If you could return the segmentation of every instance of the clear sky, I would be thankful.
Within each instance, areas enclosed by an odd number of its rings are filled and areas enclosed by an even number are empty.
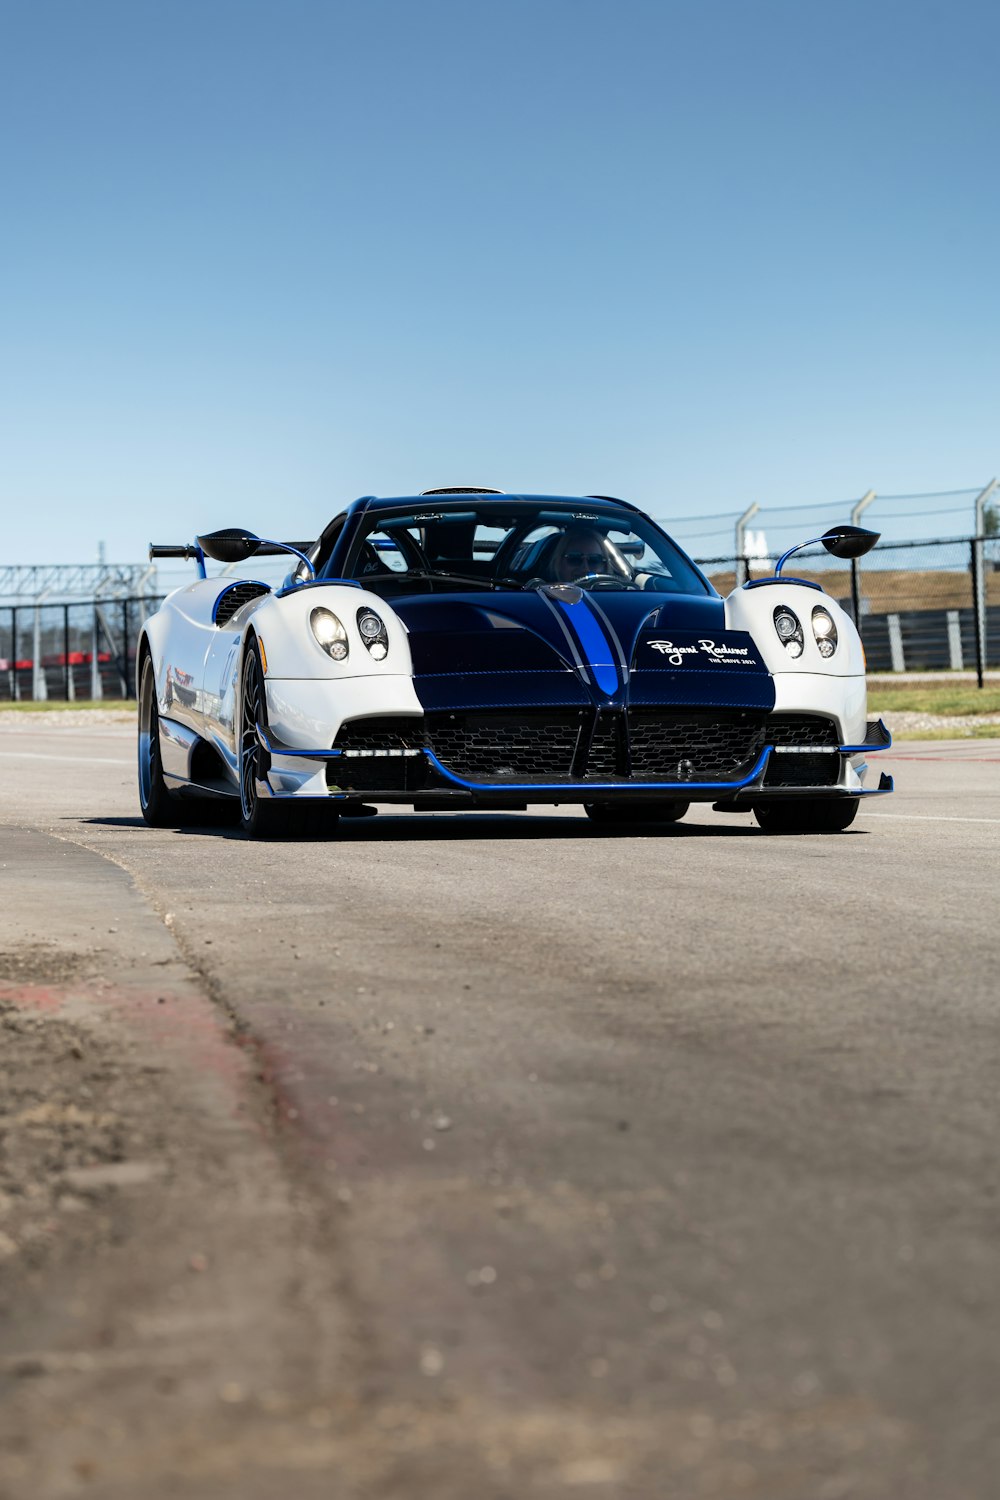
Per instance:
[[[998,100],[1000,9],[993,0],[504,0],[0,0],[0,562],[92,560],[102,539],[112,560],[140,559],[148,540],[180,541],[222,524],[309,538],[350,497],[461,482],[532,491],[623,494],[662,517],[842,500],[865,492],[948,490],[985,483],[1000,467]]]

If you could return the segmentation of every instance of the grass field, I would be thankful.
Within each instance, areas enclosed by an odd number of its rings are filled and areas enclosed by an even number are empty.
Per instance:
[[[925,680],[909,683],[904,680],[889,683],[880,680],[869,684],[869,704],[871,709],[881,712],[901,711],[948,715],[984,715],[1000,713],[1000,683],[988,682],[983,689],[978,689],[974,682],[948,680],[932,683]]]
[[[904,678],[888,681],[881,678],[869,684],[869,715],[887,719],[896,740],[976,738],[1000,738],[1000,722],[988,722],[992,716],[1000,716],[1000,681],[990,681],[980,690],[971,679],[959,680],[944,677],[938,682],[923,677],[910,681]],[[109,699],[100,701],[84,700],[69,702],[54,700],[0,704],[0,713],[24,714],[98,710],[135,717],[135,702]],[[974,722],[959,725],[927,723],[915,726],[893,721],[897,716],[910,714],[967,718]]]
[[[105,699],[107,700],[77,700],[73,701],[53,700],[6,702],[0,704],[0,712],[10,712],[27,714],[45,712],[60,712],[82,710],[93,710],[118,711],[124,713],[134,714],[136,710],[135,700]]]

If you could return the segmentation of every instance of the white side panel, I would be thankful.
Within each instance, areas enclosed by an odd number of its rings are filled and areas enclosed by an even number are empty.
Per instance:
[[[774,675],[775,696],[775,713],[812,713],[834,718],[838,723],[842,744],[860,744],[864,741],[867,723],[867,701],[865,677],[833,677],[807,672],[781,672]]]
[[[174,591],[146,623],[145,632],[150,644],[155,673],[160,714],[185,724],[201,733],[204,725],[203,672],[206,653],[217,631],[211,620],[216,599],[229,580],[215,578],[197,581]]]
[[[268,728],[280,742],[297,749],[329,750],[342,722],[371,715],[398,714],[419,717],[424,713],[409,676],[356,677],[339,681],[312,681],[275,679],[269,671],[266,681]]]

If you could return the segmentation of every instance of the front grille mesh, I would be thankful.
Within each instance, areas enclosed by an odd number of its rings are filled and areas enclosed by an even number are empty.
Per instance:
[[[590,779],[629,781],[622,773],[624,727],[620,712],[600,711],[593,726],[585,709],[432,713],[423,718],[386,716],[354,720],[342,726],[334,745],[337,749],[368,750],[430,749],[447,770],[465,779],[493,783]],[[772,754],[767,775],[768,785],[825,785],[835,783],[839,772],[838,735],[833,721],[816,715],[769,715],[747,711],[704,711],[637,708],[628,712],[627,729],[632,781],[697,782],[738,781],[748,774],[766,744],[815,748],[817,754]],[[367,764],[365,776],[389,775],[391,762],[376,760]]]
[[[783,755],[779,752],[770,756],[764,780],[766,786],[831,786],[837,784],[840,772],[841,758],[836,752],[821,754],[797,754]]]
[[[761,716],[747,713],[680,713],[658,710],[635,710],[630,715],[630,732],[633,778],[639,779],[701,782],[737,779],[751,767],[764,743]]]
[[[569,778],[581,727],[581,716],[576,710],[561,712],[434,714],[427,717],[428,744],[443,765],[455,774],[471,780],[541,780]]]
[[[835,724],[830,719],[816,715],[773,714],[768,717],[766,725],[766,742],[776,745],[814,746],[818,749],[836,750],[840,743]]]
[[[619,776],[617,714],[605,714],[599,715],[587,756],[585,773],[588,778],[615,779]]]
[[[334,743],[334,748],[342,750],[391,750],[421,748],[427,743],[423,717],[399,716],[387,716],[371,717],[350,721],[342,725]]]

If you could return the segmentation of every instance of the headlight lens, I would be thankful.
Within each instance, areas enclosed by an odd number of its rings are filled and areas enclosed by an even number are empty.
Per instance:
[[[792,659],[801,656],[804,648],[804,636],[802,627],[797,617],[789,607],[781,605],[774,610],[773,619],[774,627],[779,639]]]
[[[310,625],[316,641],[327,654],[335,661],[344,661],[349,653],[349,642],[343,624],[333,612],[323,607],[317,607],[312,610],[310,616]]]
[[[833,618],[825,608],[818,606],[813,609],[811,618],[812,628],[819,652],[825,658],[831,658],[837,648],[838,636]]]
[[[388,652],[388,637],[385,625],[380,616],[369,608],[363,607],[357,611],[357,624],[362,640],[374,660],[383,660]]]

